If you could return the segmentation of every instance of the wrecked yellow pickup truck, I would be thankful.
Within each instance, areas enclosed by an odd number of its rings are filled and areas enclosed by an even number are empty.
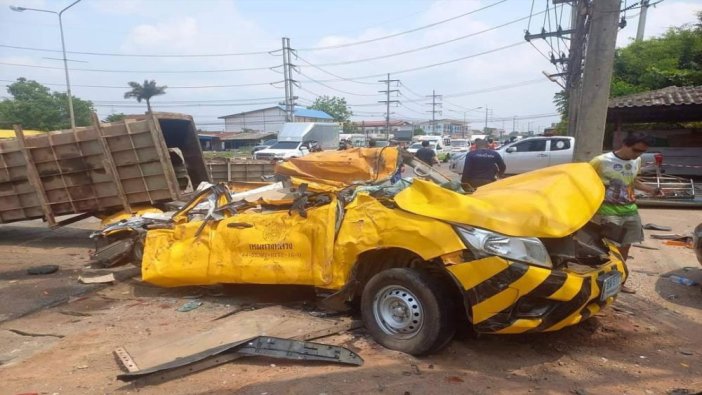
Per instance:
[[[222,184],[209,186],[176,212],[130,217],[102,230],[103,236],[127,230],[135,235],[134,247],[141,259],[143,281],[166,287],[228,283],[309,285],[328,295],[326,304],[340,309],[359,305],[365,326],[377,342],[389,348],[417,355],[434,352],[451,341],[458,316],[465,316],[477,332],[507,334],[556,330],[583,321],[613,301],[628,273],[615,246],[603,240],[595,224],[589,223],[605,193],[597,175],[588,164],[565,164],[511,177],[483,187],[471,195],[453,191],[422,178],[423,172],[414,169],[413,178],[400,178],[401,154],[397,149],[385,147],[318,153],[279,164],[275,173],[285,181],[242,192],[232,191]]]

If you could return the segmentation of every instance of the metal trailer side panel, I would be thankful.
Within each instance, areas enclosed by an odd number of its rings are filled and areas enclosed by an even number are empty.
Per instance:
[[[57,225],[55,217],[62,215],[130,210],[132,205],[149,204],[179,199],[184,190],[179,187],[172,161],[172,149],[179,149],[185,159],[184,166],[193,183],[209,180],[191,118],[186,116],[173,120],[167,113],[128,118],[123,122],[100,124],[95,116],[93,126],[53,132],[10,140],[0,140],[0,223],[43,218],[51,225]],[[177,141],[171,147],[166,144],[168,137]],[[165,120],[166,128],[161,127]]]

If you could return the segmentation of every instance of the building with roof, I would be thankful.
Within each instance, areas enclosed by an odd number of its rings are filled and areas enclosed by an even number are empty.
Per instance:
[[[426,134],[435,135],[453,135],[464,134],[469,138],[469,123],[463,121],[451,119],[438,119],[433,121],[428,121],[420,123],[419,126],[424,130]]]
[[[268,132],[278,132],[281,128],[286,119],[285,107],[281,106],[275,106],[266,108],[238,113],[220,117],[218,119],[225,119],[225,131],[242,130],[248,130]],[[322,111],[297,107],[294,109],[294,122],[333,122],[333,117]]]
[[[354,121],[353,124],[357,127],[358,133],[364,134],[370,138],[385,138],[387,125],[385,120],[364,120],[360,121]],[[389,125],[389,130],[387,134],[391,137],[397,139],[406,139],[407,141],[411,140],[412,134],[414,128],[413,123],[402,120],[390,120]]]
[[[641,132],[653,137],[654,141],[648,151],[662,153],[664,158],[662,169],[666,174],[701,176],[702,172],[702,128],[697,127],[697,122],[702,122],[702,86],[692,86],[680,87],[672,86],[661,89],[613,98],[609,100],[607,116],[608,135],[605,139],[605,148],[616,149],[629,132]]]
[[[246,147],[251,147],[260,144],[265,140],[276,138],[276,132],[199,132],[198,136],[202,149],[208,151],[217,151],[235,149]]]

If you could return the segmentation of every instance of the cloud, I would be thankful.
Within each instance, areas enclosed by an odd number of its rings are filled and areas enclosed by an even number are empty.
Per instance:
[[[182,50],[185,49],[191,49],[196,41],[199,33],[198,23],[195,18],[189,17],[175,18],[156,24],[143,24],[136,27],[130,32],[123,46],[126,51],[137,49],[159,49],[170,48]]]
[[[139,14],[145,9],[145,5],[143,0],[103,0],[101,1],[91,1],[90,3],[92,7],[101,13],[108,14],[126,15]]]

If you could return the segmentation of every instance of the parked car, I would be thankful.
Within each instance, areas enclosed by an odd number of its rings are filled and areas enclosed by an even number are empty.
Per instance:
[[[450,147],[447,147],[448,149],[451,153],[466,152],[470,149],[471,144],[469,139],[451,139],[451,143]]]
[[[548,137],[531,137],[516,141],[501,147],[496,150],[501,156],[505,162],[507,175],[513,175],[560,164],[573,162],[575,139],[569,136],[550,136]],[[454,154],[450,162],[449,170],[462,175],[466,153]],[[640,172],[647,174],[655,171],[654,157],[655,153],[646,153],[642,155],[643,166]]]
[[[258,151],[269,148],[277,143],[277,139],[271,139],[264,141],[262,144],[254,146],[251,151],[252,155]]]
[[[436,141],[430,141],[429,144],[428,148],[433,149],[437,155],[443,152],[443,148],[440,142]],[[407,151],[413,154],[415,154],[421,147],[422,149],[422,143],[420,142],[415,142],[410,145],[407,149]]]
[[[359,305],[363,322],[375,340],[386,347],[416,355],[428,354],[451,342],[460,313],[477,332],[499,334],[553,331],[581,322],[612,303],[628,273],[614,244],[604,244],[596,226],[588,225],[605,193],[596,171],[586,164],[568,164],[495,182],[470,196],[455,192],[429,181],[405,179],[391,183],[403,161],[398,160],[401,151],[391,148],[355,148],[343,151],[326,151],[287,161],[276,167],[277,175],[296,183],[293,192],[279,183],[235,194],[225,184],[209,186],[172,215],[136,217],[107,227],[100,233],[109,236],[122,229],[143,242],[142,280],[158,286],[171,287],[230,283],[307,285],[328,296],[323,301],[328,307],[343,310]],[[404,164],[414,163],[410,154]]]

